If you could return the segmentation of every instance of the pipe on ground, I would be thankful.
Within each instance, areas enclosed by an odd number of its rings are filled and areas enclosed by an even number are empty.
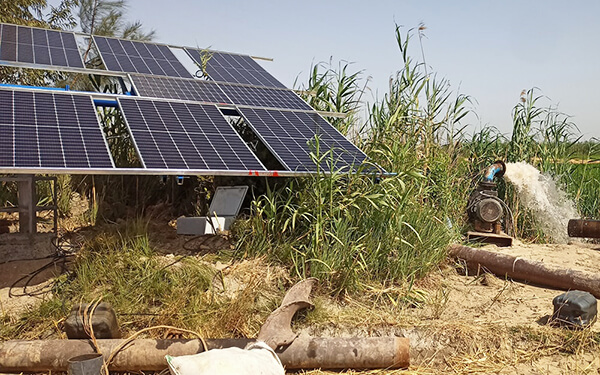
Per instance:
[[[600,238],[600,220],[591,220],[571,219],[568,223],[568,235],[571,237],[597,238]]]
[[[525,259],[505,254],[467,247],[460,245],[451,245],[448,252],[454,257],[465,260],[468,266],[472,268],[483,268],[499,276],[504,277],[508,276],[514,279],[526,281],[563,290],[580,290],[589,292],[597,298],[600,298],[600,276],[592,273],[570,269],[555,267],[550,266],[538,261]]]
[[[392,337],[349,338],[324,338],[300,336],[284,349],[277,352],[286,369],[351,369],[406,368],[409,364],[409,342],[408,338]],[[0,369],[3,373],[67,371],[68,359],[79,355],[90,354],[95,352],[89,340],[45,340],[43,341],[10,341],[0,342]],[[177,356],[195,354],[203,351],[200,340],[170,339],[136,339],[115,356],[109,367],[110,371],[132,372],[137,371],[160,371],[168,367],[164,355]],[[230,347],[245,347],[252,339],[206,339],[208,349]],[[124,341],[119,339],[97,340],[101,352],[106,357]]]

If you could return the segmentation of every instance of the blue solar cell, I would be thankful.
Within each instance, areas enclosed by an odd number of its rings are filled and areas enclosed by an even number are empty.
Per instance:
[[[1,44],[8,43],[16,44],[17,42],[17,27],[13,25],[4,24],[3,26],[2,24],[2,33]]]
[[[23,27],[19,27],[18,30],[17,43],[31,45],[32,43],[32,30],[31,28]]]
[[[33,64],[85,68],[77,46],[74,34],[70,32],[67,32],[3,24],[1,29],[2,33],[0,40],[0,60]]]
[[[157,168],[242,171],[257,170],[266,170],[263,166],[215,106],[196,103],[191,103],[128,98],[118,98],[122,113],[130,129],[133,140],[145,168]]]
[[[50,52],[48,48],[44,46],[37,45],[33,45],[33,49],[35,57],[35,62],[39,64],[46,65],[51,65]]]
[[[228,98],[219,87],[216,83],[212,82],[193,79],[137,75],[131,75],[132,80],[138,94],[142,96],[171,99],[176,99],[219,104],[222,103],[231,103]]]
[[[0,165],[14,165],[14,154],[13,150],[14,140],[14,126],[0,121]]]
[[[312,160],[310,154],[316,152],[317,138],[320,156],[332,151],[332,158],[326,158],[320,164],[320,168],[325,170],[336,169],[353,169],[367,160],[366,155],[349,141],[330,124],[326,121],[316,112],[306,112],[271,110],[252,108],[240,108],[241,113],[249,125],[263,142],[286,168],[292,171],[301,171],[314,172],[317,167],[316,162]]]
[[[105,65],[108,70],[135,73],[150,74],[163,76],[184,77],[191,78],[191,75],[179,61],[168,46],[150,43],[94,36],[94,40]]]
[[[212,51],[206,51],[195,49],[186,48],[185,50],[194,61],[200,66],[205,65],[208,76],[212,79],[216,81],[271,87],[280,88],[286,87],[270,74],[250,56]]]
[[[73,168],[114,168],[101,128],[95,113],[95,108],[90,97],[61,93],[38,92],[19,90],[0,89],[0,167],[66,169]]]
[[[45,30],[41,29],[34,28],[33,30],[32,28],[33,39],[32,41],[33,45],[38,46],[48,46],[48,38],[47,34]]]
[[[0,45],[0,58],[1,60],[12,61],[17,61],[17,45],[16,43],[8,42],[2,42]]]
[[[231,103],[238,105],[258,107],[275,108],[302,110],[314,110],[305,102],[295,93],[291,90],[285,89],[278,89],[263,87],[257,87],[245,86],[234,84],[219,83],[218,85],[228,97]]]
[[[68,66],[67,61],[65,54],[65,50],[61,48],[58,48],[50,47],[50,56],[52,65],[64,66]]]

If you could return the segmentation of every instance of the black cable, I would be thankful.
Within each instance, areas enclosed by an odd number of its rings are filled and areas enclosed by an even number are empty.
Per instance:
[[[46,257],[30,259],[31,260],[51,259],[49,262],[35,270],[25,275],[13,282],[9,289],[9,298],[16,297],[21,297],[25,296],[36,297],[44,295],[54,289],[57,282],[56,280],[51,283],[33,291],[28,290],[30,284],[36,277],[49,268],[60,264],[60,274],[69,272],[67,266],[68,258],[73,257],[76,247],[66,240],[65,236],[58,236],[58,235],[51,238],[51,243],[55,250],[54,254]],[[16,293],[13,291],[19,283],[25,280],[22,293]]]
[[[67,258],[73,255],[56,255],[52,260],[41,267],[18,279],[10,286],[8,295],[11,297],[21,297],[25,296],[36,297],[46,294],[53,289],[56,282],[55,281],[36,290],[32,291],[28,291],[29,285],[33,279],[47,269],[60,263],[61,270],[61,274],[67,272]],[[23,286],[23,293],[16,293],[12,291],[17,287],[15,286],[27,278],[27,280]]]

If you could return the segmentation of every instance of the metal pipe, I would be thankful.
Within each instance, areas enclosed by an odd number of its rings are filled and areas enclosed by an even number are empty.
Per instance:
[[[87,169],[83,168],[36,168],[4,167],[0,166],[0,174],[49,174],[106,175],[154,175],[159,176],[164,175],[187,176],[197,176],[201,175],[216,176],[238,176],[261,177],[303,177],[314,176],[317,172],[304,172],[268,170],[263,171],[255,170],[216,170],[194,169],[185,170],[173,169],[141,168],[91,168]],[[388,177],[395,176],[395,173],[373,173],[372,176],[379,177]],[[321,172],[325,175],[329,175],[332,172]]]
[[[68,91],[68,88],[53,87],[33,86],[24,85],[12,84],[6,84],[2,83],[4,84],[0,84],[0,87],[14,88],[25,89],[49,90],[50,91]]]
[[[409,364],[409,342],[408,338],[392,337],[348,338],[321,338],[305,336],[300,336],[283,350],[278,350],[277,353],[286,369],[347,369],[406,368]],[[68,359],[76,356],[95,353],[90,340],[47,340],[43,341],[8,341],[0,343],[0,369],[4,372],[30,372],[67,371]],[[203,351],[201,340],[163,339],[136,339],[119,352],[109,366],[109,370],[126,372],[139,371],[161,371],[167,367],[165,355],[177,356],[196,354]],[[252,339],[206,339],[208,349],[231,347],[245,347]],[[107,357],[125,340],[115,339],[97,340],[101,352]]]
[[[65,72],[85,74],[101,75],[105,76],[126,77],[127,73],[123,72],[100,70],[101,69],[85,68],[69,67],[54,65],[50,65],[27,63],[7,61],[0,61],[0,66],[8,66],[12,67],[21,68],[41,70],[48,70]]]
[[[53,87],[31,86],[12,84],[0,84],[0,87],[27,89],[41,90],[50,91],[63,91],[73,93],[83,93],[93,95],[98,94],[94,92],[78,91],[71,91],[68,85],[65,88]],[[118,104],[117,100],[105,99],[98,99],[94,98],[93,101],[96,106],[117,108]],[[127,92],[125,95],[130,96]]]
[[[484,181],[489,182],[493,182],[494,177],[502,177],[504,174],[506,170],[506,166],[504,162],[499,160],[498,160],[485,170],[484,175]]]
[[[592,273],[571,269],[549,266],[542,262],[516,257],[506,254],[493,252],[480,249],[476,249],[460,245],[451,245],[448,252],[454,257],[465,260],[467,264],[470,268],[487,270],[501,277],[510,277],[516,279],[556,288],[563,290],[577,290],[586,291],[592,293],[595,297],[600,298],[600,276]]]
[[[119,106],[118,101],[116,100],[97,99],[93,99],[94,105],[98,106],[99,107],[107,107],[118,108]]]
[[[568,235],[571,237],[597,238],[600,238],[600,220],[589,220],[571,219],[568,223]]]

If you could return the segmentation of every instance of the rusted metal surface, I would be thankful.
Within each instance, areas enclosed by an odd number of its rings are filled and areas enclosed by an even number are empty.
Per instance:
[[[277,352],[286,369],[349,369],[404,368],[409,366],[409,339],[394,337],[349,338],[323,338],[300,336],[283,350]],[[68,367],[68,359],[75,356],[95,353],[91,343],[86,340],[49,340],[45,341],[8,341],[0,343],[0,368],[4,373],[66,371]],[[171,340],[137,339],[116,355],[109,368],[112,371],[130,372],[137,371],[160,371],[168,367],[164,355],[177,356],[195,354],[203,351],[200,340]],[[252,339],[206,339],[209,349],[235,346],[244,348]],[[118,339],[97,340],[101,352],[107,355],[117,348],[124,340]]]
[[[568,235],[571,237],[596,238],[600,238],[600,220],[589,220],[571,219],[568,223]]]
[[[43,341],[8,341],[0,343],[0,369],[4,372],[34,372],[67,371],[69,357],[95,353],[93,346],[89,340],[45,340]],[[191,340],[171,339],[138,339],[133,341],[115,356],[109,370],[114,371],[137,371],[141,370],[154,371],[160,371],[167,367],[166,361],[164,357],[167,354],[174,356],[193,354],[199,353],[203,351],[202,343],[196,339]],[[252,340],[246,339],[228,340],[211,340],[206,340],[209,349],[236,346],[242,348]],[[120,339],[97,340],[101,353],[108,357],[124,340]]]
[[[460,245],[451,245],[448,252],[454,257],[464,260],[470,268],[486,270],[502,277],[510,277],[514,279],[526,281],[537,284],[565,290],[580,290],[589,292],[597,298],[600,298],[600,277],[598,274],[565,268],[553,267],[538,261],[526,259],[505,254],[488,251],[480,249],[476,249]]]
[[[278,354],[286,369],[310,369],[314,368],[331,369],[353,369],[404,368],[408,367],[410,361],[409,348],[409,342],[408,338],[392,337],[346,338],[326,338],[299,336],[293,343]]]
[[[275,349],[281,346],[288,345],[293,342],[297,335],[291,330],[291,323],[294,316],[299,310],[314,307],[310,299],[310,294],[317,281],[315,278],[308,278],[294,285],[285,295],[280,307],[271,313],[261,328],[257,339],[268,344],[271,348]]]
[[[291,344],[296,339],[297,334],[292,331],[291,326],[292,319],[296,312],[305,308],[313,307],[313,304],[307,301],[296,301],[280,307],[270,314],[259,332],[258,339],[268,344],[271,348],[275,349],[279,347]]]
[[[467,232],[467,240],[473,242],[481,242],[485,243],[494,244],[500,247],[505,247],[512,246],[513,238],[501,232],[500,223],[497,223],[498,230],[499,234],[482,232],[471,231]]]

